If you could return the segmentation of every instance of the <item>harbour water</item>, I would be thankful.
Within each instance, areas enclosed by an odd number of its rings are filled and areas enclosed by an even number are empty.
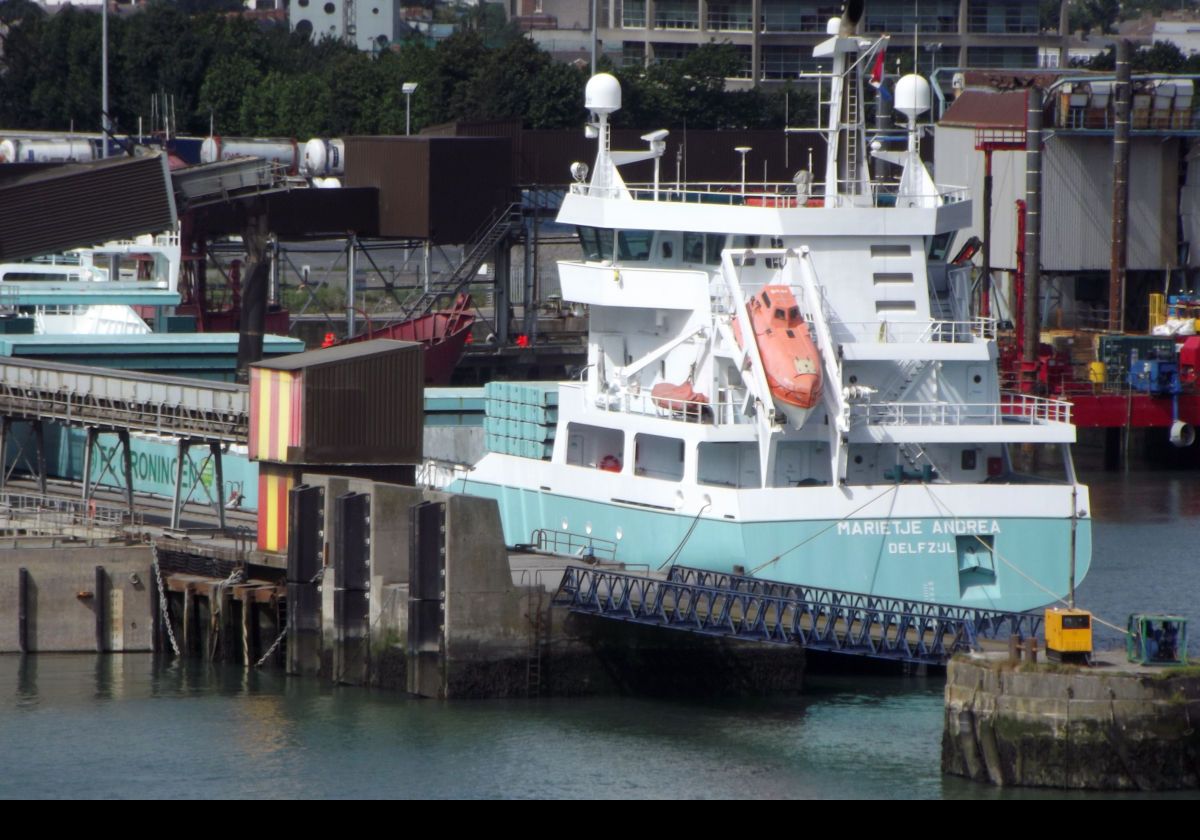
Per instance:
[[[804,696],[746,700],[658,700],[627,698],[439,703],[350,688],[335,689],[275,673],[193,663],[156,663],[150,655],[0,657],[0,797],[136,798],[273,797],[798,798],[937,798],[1062,796],[1058,791],[1001,791],[939,774],[943,681],[938,677],[813,677]],[[1175,611],[1191,618],[1194,636],[1200,632],[1200,473],[1140,471],[1126,474],[1088,473],[1096,522],[1093,571],[1079,590],[1080,603],[1116,625],[1135,610]]]

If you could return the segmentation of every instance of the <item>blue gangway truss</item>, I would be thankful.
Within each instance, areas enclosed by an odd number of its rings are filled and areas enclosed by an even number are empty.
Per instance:
[[[779,644],[799,644],[809,649],[926,664],[944,664],[955,652],[977,650],[981,639],[1035,636],[1043,619],[1040,614],[1003,612],[818,588],[678,566],[671,568],[665,578],[587,567],[567,567],[554,601],[576,613],[721,637]]]

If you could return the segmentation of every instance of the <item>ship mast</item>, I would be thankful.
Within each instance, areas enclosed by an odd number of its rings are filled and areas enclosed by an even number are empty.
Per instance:
[[[831,57],[833,63],[826,130],[827,148],[824,194],[826,206],[837,206],[839,196],[869,197],[870,193],[865,151],[865,133],[863,111],[863,82],[861,68],[864,59],[874,54],[879,44],[871,46],[863,56],[858,57],[863,45],[857,36],[857,29],[865,4],[860,0],[852,0],[844,5],[841,17],[830,20],[827,30],[832,37],[814,48],[814,57]]]

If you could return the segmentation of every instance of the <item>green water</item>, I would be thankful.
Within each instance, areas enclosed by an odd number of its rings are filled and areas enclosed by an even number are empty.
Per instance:
[[[331,689],[317,682],[231,667],[156,662],[150,655],[0,657],[0,798],[331,798],[364,797],[701,798],[925,798],[1060,797],[1060,791],[1001,791],[939,774],[943,684],[939,678],[811,677],[804,696],[729,701],[614,698],[576,700],[435,702],[352,688]],[[1096,550],[1092,571],[1080,591],[1080,603],[1119,623],[1132,610],[1156,609],[1182,612],[1193,620],[1193,657],[1200,626],[1200,474],[1149,473],[1126,476],[1092,476]]]

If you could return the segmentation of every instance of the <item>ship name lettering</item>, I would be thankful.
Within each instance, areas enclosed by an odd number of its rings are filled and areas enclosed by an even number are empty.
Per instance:
[[[923,534],[923,523],[919,520],[856,520],[838,522],[837,533],[841,535],[851,535],[886,536],[893,535],[918,536]]]
[[[913,554],[917,555],[940,554],[951,554],[956,553],[953,544],[947,540],[939,542],[892,542],[888,544],[889,554]]]

